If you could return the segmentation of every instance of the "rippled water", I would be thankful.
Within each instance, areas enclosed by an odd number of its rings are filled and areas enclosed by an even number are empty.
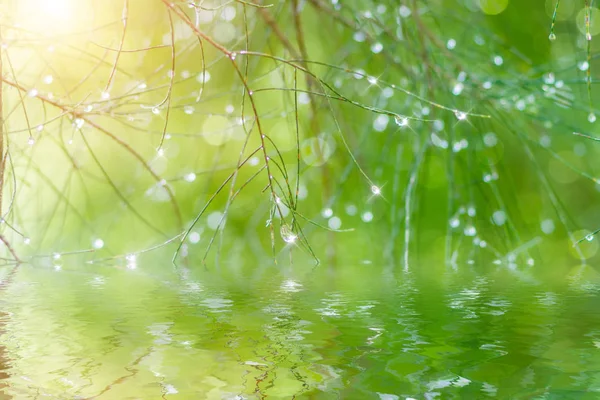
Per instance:
[[[0,398],[42,398],[152,399],[157,398],[208,399],[313,399],[498,398],[591,399],[600,396],[600,288],[593,280],[574,279],[550,282],[498,267],[485,274],[472,271],[448,272],[436,278],[421,274],[394,274],[371,265],[306,268],[267,266],[248,268],[192,269],[175,273],[170,265],[146,265],[141,262],[134,271],[115,265],[64,265],[60,268],[30,265],[3,269],[0,304]]]

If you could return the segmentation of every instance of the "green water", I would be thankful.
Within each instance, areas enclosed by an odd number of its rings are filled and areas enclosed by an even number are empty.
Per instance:
[[[63,264],[60,269],[49,265],[27,265],[5,269],[1,295],[1,386],[7,398],[190,399],[427,399],[431,398],[594,399],[600,395],[600,290],[593,267],[575,268],[569,279],[553,280],[499,266],[467,265],[435,277],[422,273],[403,273],[365,261],[341,267],[257,264],[250,268],[232,267],[179,269],[140,260],[133,269],[120,265]]]

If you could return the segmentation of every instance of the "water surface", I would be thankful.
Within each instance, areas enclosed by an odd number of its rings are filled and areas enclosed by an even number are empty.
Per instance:
[[[106,265],[66,263],[59,268],[51,265],[22,265],[9,277],[12,268],[4,267],[0,303],[0,389],[8,398],[189,399],[356,399],[507,398],[572,399],[599,398],[600,383],[600,284],[582,276],[595,276],[594,270],[557,281],[538,279],[535,275],[495,266],[484,273],[467,268],[431,278],[423,273],[405,274],[364,262],[353,266],[315,267],[256,265],[249,269],[223,266],[219,269],[192,268],[176,271],[170,266],[139,263],[134,270],[118,264]]]

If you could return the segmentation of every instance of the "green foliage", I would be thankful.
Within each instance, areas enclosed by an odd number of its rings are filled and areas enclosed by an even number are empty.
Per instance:
[[[294,257],[317,259],[345,248],[336,257],[371,257],[381,254],[391,263],[408,270],[417,259],[447,265],[491,261],[511,266],[530,265],[547,255],[556,261],[593,258],[599,246],[593,241],[579,241],[600,225],[590,200],[597,196],[595,127],[594,54],[596,27],[588,2],[555,3],[455,0],[393,2],[297,0],[257,4],[246,2],[182,3],[114,0],[93,14],[94,2],[65,3],[63,13],[26,13],[19,1],[5,6],[2,33],[4,143],[3,236],[18,256],[89,251],[104,257],[130,257],[165,243],[182,259],[216,257],[223,253],[279,256],[292,250]]]

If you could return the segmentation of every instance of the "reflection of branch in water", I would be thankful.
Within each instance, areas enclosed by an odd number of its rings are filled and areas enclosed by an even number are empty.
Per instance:
[[[9,386],[6,381],[9,377],[9,373],[7,372],[9,367],[8,362],[8,355],[5,347],[0,344],[0,397],[3,399],[7,399],[11,397],[3,391]],[[5,321],[8,315],[4,312],[0,312],[0,336],[4,334],[4,329],[2,329]]]
[[[97,398],[101,396],[107,392],[115,386],[136,375],[140,371],[135,367],[145,358],[152,353],[153,347],[149,347],[147,351],[135,360],[131,365],[123,368],[130,373],[118,378],[112,382],[108,384],[105,388],[96,395],[91,397],[86,398],[85,400],[89,400]]]
[[[10,376],[8,372],[9,366],[9,358],[8,353],[6,347],[0,344],[0,393],[2,399],[7,399],[12,398],[3,391],[9,386],[5,383]],[[6,288],[16,272],[19,265],[18,263],[12,267],[11,271],[7,274],[6,278],[0,281],[0,293]],[[5,322],[8,318],[8,313],[4,312],[0,312],[0,337],[5,333],[4,328]]]

